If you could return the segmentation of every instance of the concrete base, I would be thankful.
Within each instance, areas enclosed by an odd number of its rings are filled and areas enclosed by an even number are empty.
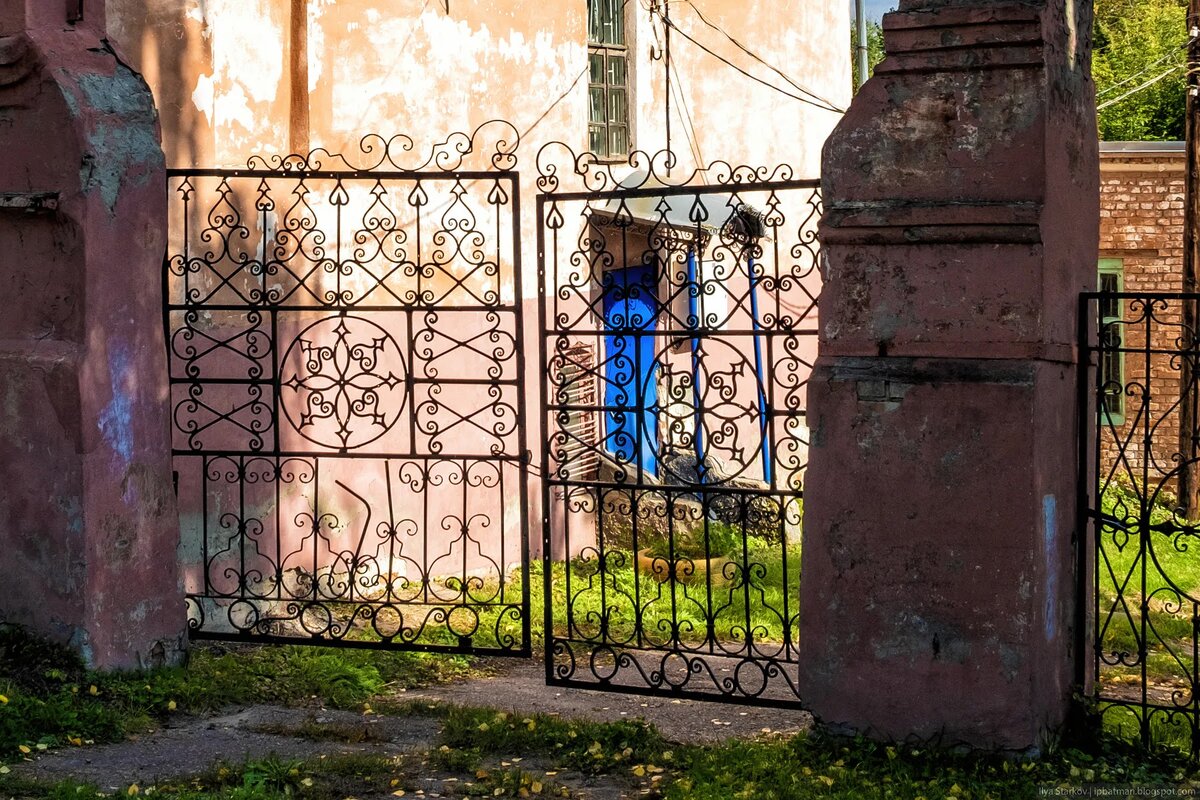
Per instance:
[[[1072,563],[1073,465],[1039,450],[1038,442],[1070,440],[1074,433],[1072,367],[1033,361],[994,362],[904,359],[838,359],[819,362],[813,377],[811,401],[817,409],[808,477],[801,590],[804,696],[821,722],[835,729],[858,731],[889,739],[914,739],[1022,751],[1047,740],[1064,718],[1071,689],[1070,643],[1073,575],[1063,567]]]

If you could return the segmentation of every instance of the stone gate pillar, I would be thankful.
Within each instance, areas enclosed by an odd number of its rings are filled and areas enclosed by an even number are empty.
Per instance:
[[[166,221],[164,162],[154,105],[148,88],[104,38],[104,0],[0,0],[0,573],[0,620],[19,623],[76,648],[95,667],[134,667],[178,660],[186,621],[176,566],[178,527],[171,473],[165,357],[159,301]]]
[[[901,0],[899,11],[884,17],[887,57],[825,146],[823,241],[828,264],[821,304],[821,352],[809,389],[812,447],[806,485],[800,639],[804,654],[803,695],[822,724],[901,740],[911,737],[1018,751],[1038,747],[1065,719],[1073,680],[1075,490],[1076,486],[1075,342],[1077,295],[1094,285],[1098,242],[1098,149],[1090,65],[1090,0]]]

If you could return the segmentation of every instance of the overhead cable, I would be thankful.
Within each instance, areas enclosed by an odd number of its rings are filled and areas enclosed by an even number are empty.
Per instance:
[[[818,108],[836,113],[845,113],[844,110],[824,101],[818,102],[798,94],[793,93],[754,75],[713,51],[695,39],[668,18],[660,16],[661,20],[674,31],[700,49],[748,78],[788,97]]]
[[[1181,69],[1185,68],[1186,64],[1181,64],[1172,67],[1163,73],[1118,97],[1104,102],[1097,106],[1097,111],[1103,110],[1126,99],[1139,92],[1155,84]]]
[[[1177,52],[1171,52],[1165,56],[1151,63],[1137,73],[1119,82],[1098,91],[1097,96],[1099,98],[1139,79],[1173,57],[1177,57],[1181,54]]]
[[[730,42],[740,50],[761,64],[773,71],[799,92],[825,104],[831,108],[837,108],[832,102],[814,93],[798,83],[774,65],[768,62],[732,36],[725,30],[709,20],[692,0],[684,0],[692,9],[704,24],[723,35]]]

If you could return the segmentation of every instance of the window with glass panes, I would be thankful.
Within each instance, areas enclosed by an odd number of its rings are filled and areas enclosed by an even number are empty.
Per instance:
[[[628,155],[630,148],[628,100],[628,54],[624,15],[624,0],[588,0],[589,114],[589,151],[602,158],[620,158]]]
[[[1120,351],[1123,345],[1123,326],[1122,301],[1115,295],[1123,290],[1123,262],[1119,259],[1103,259],[1099,261],[1098,290],[1106,295],[1099,299],[1098,314],[1101,325],[1101,356],[1099,364],[1100,395],[1099,402],[1101,411],[1110,422],[1117,423],[1123,422],[1124,404],[1124,354]]]

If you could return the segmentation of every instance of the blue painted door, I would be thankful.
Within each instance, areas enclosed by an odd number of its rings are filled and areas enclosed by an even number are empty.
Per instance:
[[[657,295],[657,272],[652,265],[604,271],[602,282],[605,329],[608,333],[605,338],[605,449],[622,462],[636,467],[639,462],[646,474],[657,475],[658,438],[657,421],[657,371],[655,337],[659,305]]]

